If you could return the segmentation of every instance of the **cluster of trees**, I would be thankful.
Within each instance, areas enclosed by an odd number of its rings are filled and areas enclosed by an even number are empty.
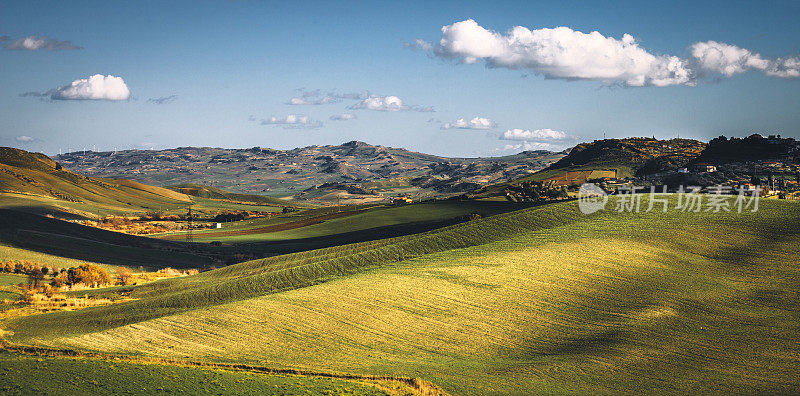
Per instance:
[[[542,182],[534,182],[528,181],[515,186],[510,186],[506,191],[506,199],[513,202],[535,202],[559,199],[565,199],[570,197],[565,186],[559,187],[555,186],[555,181],[551,180]]]
[[[172,231],[179,228],[176,224],[164,223],[157,223],[123,217],[108,217],[98,222],[94,222],[89,220],[84,221],[83,225],[91,226],[95,226],[106,229],[110,229],[130,234],[144,235]]]
[[[112,279],[106,270],[96,265],[86,263],[77,267],[73,267],[59,273],[51,280],[50,285],[54,287],[71,286],[78,284],[82,284],[91,287],[97,287],[103,285],[110,284]]]
[[[106,218],[101,221],[100,225],[119,227],[122,226],[129,226],[133,224],[132,219],[125,217],[109,217],[111,218]]]
[[[224,222],[241,221],[246,219],[250,217],[247,213],[237,212],[236,213],[232,212],[226,212],[228,213],[223,213],[216,215],[213,219],[214,222]]]
[[[38,288],[42,286],[47,276],[51,275],[50,285],[54,287],[71,286],[78,284],[83,284],[90,287],[96,287],[111,283],[112,279],[106,270],[98,266],[86,263],[76,267],[66,269],[53,266],[41,265],[37,260],[36,262],[10,259],[11,260],[0,260],[0,270],[5,273],[14,273],[28,276],[28,286],[34,288]],[[131,274],[124,274],[126,282]]]
[[[40,287],[48,273],[54,274],[59,272],[59,268],[55,267],[51,268],[45,265],[41,265],[38,261],[33,262],[26,260],[8,260],[6,261],[0,260],[2,264],[2,272],[28,275],[28,286],[36,288]]]
[[[707,146],[698,160],[711,162],[718,161],[739,161],[777,158],[789,154],[791,150],[798,146],[798,142],[793,138],[781,138],[780,135],[765,137],[759,134],[753,134],[744,138],[737,138],[733,137],[729,139],[724,136],[720,136],[709,141]]]
[[[0,270],[5,273],[15,273],[28,275],[34,271],[39,271],[46,275],[49,272],[58,272],[60,268],[56,267],[51,268],[45,265],[41,265],[38,261],[18,260],[9,259],[8,261],[0,260],[1,267]]]

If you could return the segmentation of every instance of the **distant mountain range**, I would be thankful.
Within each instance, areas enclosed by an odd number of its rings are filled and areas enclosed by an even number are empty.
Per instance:
[[[409,195],[415,198],[445,197],[469,193],[475,196],[498,195],[508,183],[561,177],[568,172],[600,170],[616,177],[660,177],[701,162],[723,165],[722,171],[707,183],[716,183],[726,179],[744,179],[754,172],[753,162],[778,161],[782,166],[770,165],[769,173],[796,174],[795,165],[800,163],[800,143],[790,138],[752,136],[741,139],[717,138],[708,143],[687,139],[660,140],[641,137],[599,140],[580,144],[564,152],[528,151],[509,156],[481,158],[449,158],[353,141],[340,145],[312,146],[290,150],[279,150],[264,148],[235,149],[188,147],[160,150],[131,150],[115,152],[72,152],[52,158],[5,147],[1,153],[0,189],[56,198],[63,201],[82,202],[98,201],[104,205],[140,206],[144,209],[179,203],[188,199],[185,194],[215,199],[255,202],[255,198],[244,199],[236,194],[254,194],[324,203],[361,203],[379,201],[395,195]],[[171,190],[149,186],[167,186]]]
[[[443,196],[471,191],[482,186],[528,175],[542,169],[561,158],[566,154],[546,151],[527,151],[512,156],[480,158],[450,158],[420,153],[398,148],[371,145],[363,142],[353,141],[340,145],[312,146],[290,150],[279,150],[266,148],[232,149],[200,147],[187,147],[159,150],[132,150],[113,152],[74,152],[52,157],[59,163],[72,170],[89,176],[113,178],[122,177],[153,185],[203,184],[239,193],[264,194],[322,201],[334,199],[377,198],[397,194],[407,194],[418,197]]]

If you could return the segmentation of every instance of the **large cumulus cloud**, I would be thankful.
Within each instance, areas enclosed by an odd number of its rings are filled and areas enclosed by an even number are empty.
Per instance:
[[[419,39],[407,46],[425,51],[441,58],[468,64],[483,62],[488,68],[502,68],[526,70],[550,79],[599,81],[607,85],[615,84],[634,87],[647,86],[696,85],[699,77],[715,74],[728,77],[751,70],[758,70],[771,77],[789,78],[800,77],[800,61],[799,57],[766,58],[753,51],[728,44],[714,41],[697,42],[689,48],[689,57],[683,57],[654,53],[643,48],[631,34],[623,34],[621,38],[608,37],[596,31],[586,33],[566,27],[531,29],[521,26],[513,27],[504,34],[481,27],[475,20],[470,19],[442,27],[439,43],[432,43]]]
[[[567,27],[547,28],[531,30],[521,26],[514,27],[505,34],[490,31],[470,19],[442,27],[442,36],[434,51],[440,57],[460,60],[465,63],[485,62],[488,67],[500,67],[514,69],[526,69],[549,78],[591,80],[635,86],[658,85],[693,84],[692,73],[686,61],[678,57],[652,54],[641,47],[631,35],[626,34],[620,39],[605,36],[596,31],[587,34]]]

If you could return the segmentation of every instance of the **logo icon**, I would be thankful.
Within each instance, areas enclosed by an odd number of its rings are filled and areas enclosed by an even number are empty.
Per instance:
[[[581,212],[588,215],[604,209],[608,201],[609,197],[603,189],[592,183],[585,183],[581,185],[578,194],[578,205]]]

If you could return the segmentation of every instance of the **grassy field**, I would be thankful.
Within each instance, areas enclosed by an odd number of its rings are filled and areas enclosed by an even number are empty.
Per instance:
[[[37,262],[41,265],[45,265],[52,268],[54,266],[61,268],[77,267],[85,263],[97,265],[113,273],[119,268],[119,266],[81,260],[72,259],[68,258],[29,250],[0,244],[0,260],[7,260],[12,259],[16,261],[26,261]]]
[[[439,201],[396,207],[382,205],[367,207],[367,211],[325,221],[317,224],[275,232],[256,232],[243,235],[225,236],[228,231],[238,231],[286,223],[290,217],[272,219],[264,221],[255,221],[243,226],[227,227],[220,231],[209,231],[196,234],[195,240],[205,242],[215,241],[230,242],[252,242],[297,240],[301,239],[327,237],[341,234],[357,232],[383,227],[441,222],[462,217],[468,216],[472,213],[478,213],[485,217],[513,210],[520,207],[508,202],[456,201]],[[309,218],[310,213],[301,212],[297,215],[298,219]],[[323,213],[318,210],[311,213]],[[364,210],[357,207],[354,210]]]
[[[54,264],[58,261],[60,267],[68,267],[80,262],[100,263],[112,266],[142,267],[160,269],[168,266],[182,268],[192,267],[197,268],[210,263],[210,258],[192,253],[186,246],[177,243],[124,234],[57,220],[22,212],[0,209],[0,259],[30,259]],[[5,258],[4,253],[10,254]]]
[[[22,283],[27,283],[27,276],[19,274],[8,274],[4,273],[0,275],[0,286],[9,286],[16,285]]]
[[[145,185],[128,180],[121,180],[90,178],[67,171],[42,153],[32,153],[8,147],[0,147],[0,192],[7,193],[0,207],[31,211],[35,213],[53,213],[65,216],[89,217],[124,212],[143,212],[159,208],[176,209],[191,203],[190,197],[167,189]]]
[[[235,362],[353,373],[421,377],[457,394],[513,393],[799,393],[797,370],[800,365],[800,267],[800,209],[796,203],[768,200],[757,213],[619,213],[607,210],[585,217],[572,201],[504,214],[420,234],[256,260],[193,276],[156,282],[135,289],[131,296],[139,300],[114,305],[20,318],[4,323],[8,340],[17,343],[135,355],[222,362]]]
[[[320,395],[339,394],[382,395],[387,394],[371,383],[300,375],[269,374],[161,364],[79,358],[32,356],[0,351],[0,370],[3,379],[0,383],[0,394],[15,395],[113,394],[140,395],[163,394],[217,394],[286,395]]]

